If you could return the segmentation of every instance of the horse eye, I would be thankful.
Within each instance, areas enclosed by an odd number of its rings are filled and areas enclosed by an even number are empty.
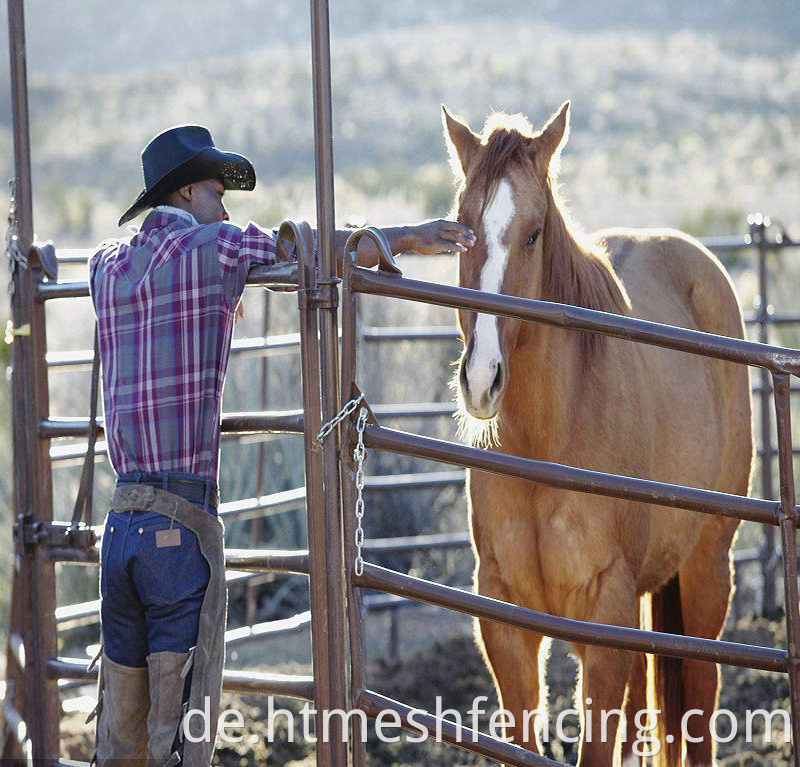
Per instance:
[[[527,247],[532,247],[536,242],[541,232],[541,226],[532,233],[529,239],[526,244]]]

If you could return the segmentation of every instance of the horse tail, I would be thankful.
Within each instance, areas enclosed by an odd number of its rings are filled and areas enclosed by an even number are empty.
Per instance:
[[[654,760],[654,767],[680,767],[682,751],[681,721],[683,705],[683,681],[682,677],[683,663],[681,659],[654,655],[652,687],[655,694],[655,708],[660,711],[656,732],[661,748]],[[651,624],[654,631],[676,634],[684,634],[679,580],[677,573],[665,583],[661,589],[651,595]],[[669,743],[667,735],[672,735]]]

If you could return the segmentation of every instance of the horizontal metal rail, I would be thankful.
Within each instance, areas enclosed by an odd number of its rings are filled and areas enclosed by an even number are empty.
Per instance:
[[[286,411],[236,412],[222,414],[222,434],[302,434],[304,427],[303,410],[288,410]],[[388,419],[397,419],[453,415],[456,409],[453,403],[413,403],[409,404],[387,404],[371,406],[376,416]],[[39,425],[39,438],[46,439],[73,438],[87,436],[90,424],[87,417],[54,417],[43,419]],[[104,435],[104,419],[98,416],[95,423],[95,433],[99,436]]]
[[[50,445],[50,460],[60,468],[82,462],[85,457],[86,449],[86,443],[63,445]],[[295,434],[295,431],[278,431],[270,433],[262,432],[246,432],[240,433],[222,433],[223,442],[234,440],[241,444],[256,444],[263,441],[267,441],[277,434]],[[95,461],[103,461],[108,459],[108,450],[106,441],[99,440],[95,445]]]
[[[434,534],[411,536],[369,539],[365,540],[363,547],[364,553],[378,554],[399,553],[418,551],[462,549],[470,546],[470,538],[467,532]]]
[[[305,486],[254,498],[247,498],[220,504],[218,513],[220,517],[227,518],[243,519],[292,511],[303,507],[306,499]],[[365,480],[365,490],[373,492],[402,491],[417,489],[428,489],[462,485],[466,479],[463,471],[446,471],[444,472],[426,472],[392,475],[369,476]]]
[[[231,519],[243,520],[249,518],[271,516],[271,515],[304,508],[306,499],[306,487],[301,487],[258,497],[242,499],[235,501],[221,503],[218,510],[218,516],[226,520]]]
[[[246,550],[236,549],[225,549],[226,564],[226,569],[258,573],[279,573],[308,575],[308,553],[304,551],[291,551],[250,549]],[[86,550],[80,550],[82,557],[80,561],[84,564],[99,564],[99,545]],[[75,561],[69,555],[70,549],[64,549],[65,559],[60,556],[50,556],[51,561]]]
[[[302,434],[304,426],[303,410],[289,410],[287,411],[227,413],[222,416],[222,432],[230,434],[271,433]],[[84,417],[43,418],[39,425],[39,437],[43,439],[53,439],[86,436],[89,431],[89,419]],[[98,435],[104,435],[104,424],[102,418],[97,418],[94,429]]]
[[[561,327],[594,332],[618,338],[739,363],[763,367],[771,371],[800,375],[800,351],[741,339],[727,337],[569,305],[516,297],[386,275],[361,268],[354,268],[351,277],[353,290],[357,292],[391,297],[509,317]]]
[[[309,701],[314,700],[314,685],[312,677],[268,673],[246,670],[227,670],[223,671],[223,682],[222,689],[229,692],[241,692],[265,695],[275,695]],[[90,682],[97,679],[99,669],[88,670],[86,661],[81,659],[61,658],[50,658],[47,662],[47,672],[50,679],[69,679]]]
[[[225,549],[225,569],[252,572],[263,572],[304,575],[308,575],[308,551],[301,551]]]
[[[724,493],[583,469],[550,462],[540,461],[472,447],[370,425],[364,431],[364,443],[368,447],[514,477],[558,488],[595,494],[742,519],[776,526],[779,502],[748,498]]]
[[[455,588],[430,582],[370,564],[365,564],[363,574],[353,578],[357,586],[374,589],[542,634],[548,637],[632,651],[650,653],[720,663],[763,670],[786,672],[788,664],[788,653],[784,650],[695,637],[690,637],[569,619],[533,610]]]
[[[254,640],[273,639],[290,635],[311,627],[311,615],[309,610],[286,618],[268,621],[244,626],[226,631],[225,636],[225,643],[228,648]]]
[[[359,335],[364,341],[375,343],[379,342],[420,341],[432,342],[437,341],[457,341],[460,337],[458,329],[454,326],[435,326],[421,327],[417,326],[405,327],[374,326],[372,327],[363,327]]]
[[[371,718],[377,718],[382,712],[393,711],[398,715],[402,728],[419,736],[421,726],[425,727],[430,739],[438,736],[444,742],[472,753],[476,753],[492,760],[517,767],[569,767],[566,764],[552,760],[520,746],[494,738],[466,727],[459,727],[455,721],[436,717],[426,712],[411,708],[395,700],[368,690],[362,690],[356,695],[355,706]],[[383,726],[390,726],[390,721],[384,721]],[[409,719],[413,711],[413,724]]]
[[[251,286],[289,288],[296,288],[298,284],[298,271],[296,263],[282,263],[274,266],[263,266],[255,267],[249,271],[246,285]],[[89,297],[88,281],[57,281],[55,282],[39,282],[36,287],[35,296],[38,301],[66,298]]]

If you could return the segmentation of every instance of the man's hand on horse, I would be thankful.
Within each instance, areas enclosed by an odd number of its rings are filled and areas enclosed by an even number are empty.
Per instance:
[[[409,238],[409,252],[424,255],[433,255],[447,252],[458,253],[464,253],[475,244],[476,238],[472,230],[468,227],[457,222],[441,219],[426,222],[410,227]]]

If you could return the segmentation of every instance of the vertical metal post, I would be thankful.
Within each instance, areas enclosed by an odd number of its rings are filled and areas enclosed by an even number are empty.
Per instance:
[[[790,378],[788,374],[773,374],[778,444],[781,501],[779,517],[783,562],[784,589],[788,652],[793,751],[793,765],[800,767],[800,607],[798,600],[796,533],[798,518],[796,510],[791,427]]]
[[[29,258],[28,267],[17,266],[13,275],[12,322],[18,330],[30,323],[30,336],[16,336],[12,353],[15,456],[14,510],[20,536],[25,522],[52,522],[52,482],[48,442],[38,438],[38,425],[49,409],[44,305],[34,299],[35,283],[43,278],[38,258],[30,255],[33,236],[31,173],[24,14],[23,0],[8,0],[16,198],[17,202],[17,231],[16,252]],[[59,756],[59,726],[60,704],[56,681],[48,679],[46,665],[48,658],[56,656],[55,591],[54,564],[46,559],[44,547],[17,545],[26,665],[24,676],[24,702],[22,714],[27,726],[34,763],[48,763]]]
[[[343,767],[346,763],[346,744],[341,735],[338,716],[330,719],[332,725],[324,740],[325,712],[334,709],[345,710],[346,704],[344,697],[345,685],[341,684],[341,693],[332,678],[345,675],[346,662],[343,632],[339,639],[336,630],[336,605],[331,604],[329,592],[331,570],[342,566],[342,558],[331,557],[326,480],[322,451],[316,439],[322,424],[320,408],[321,397],[320,350],[318,338],[319,310],[311,297],[316,295],[316,274],[311,231],[307,224],[298,226],[286,221],[279,232],[279,241],[294,242],[299,252],[299,292],[302,381],[304,416],[304,436],[309,558],[309,580],[311,611],[311,631],[316,713],[315,717],[317,741],[316,752],[317,764],[323,767]],[[339,601],[339,613],[343,615],[343,605]],[[341,536],[336,541],[341,548]]]
[[[772,472],[774,448],[772,443],[771,414],[771,379],[767,370],[761,368],[760,373],[761,384],[759,397],[761,428],[761,453],[762,496],[766,499],[774,499],[773,477]],[[759,331],[759,342],[769,343],[769,327],[771,316],[768,295],[768,278],[766,233],[763,219],[759,220],[754,219],[750,226],[751,241],[756,242],[758,249],[758,267],[759,301],[757,316]],[[777,565],[775,551],[775,531],[772,525],[764,525],[760,557],[763,587],[762,594],[762,614],[769,615],[774,613],[776,606],[775,574]]]
[[[311,0],[311,27],[317,224],[320,259],[320,275],[318,283],[326,293],[336,280],[333,143],[329,18],[327,0]],[[325,573],[327,592],[329,662],[327,667],[330,696],[324,705],[344,709],[347,702],[346,643],[343,547],[338,456],[335,433],[323,444],[324,488],[324,509],[326,564]],[[336,304],[330,300],[322,303],[319,312],[322,420],[327,423],[339,410],[338,372],[338,326]],[[347,761],[347,743],[338,737],[342,733],[333,733],[329,743],[324,745],[332,765],[345,765]]]
[[[258,445],[255,490],[255,498],[260,497],[264,492],[264,476],[265,442],[261,441]],[[265,351],[261,359],[260,372],[261,387],[260,410],[266,411],[268,403],[268,374],[269,370],[268,357]],[[247,585],[246,608],[246,623],[252,626],[255,621],[257,608],[256,595],[256,583],[252,581]],[[264,291],[262,321],[262,334],[265,344],[269,334],[270,300],[270,291]],[[260,546],[261,517],[255,517],[251,522],[251,548],[256,549]]]

